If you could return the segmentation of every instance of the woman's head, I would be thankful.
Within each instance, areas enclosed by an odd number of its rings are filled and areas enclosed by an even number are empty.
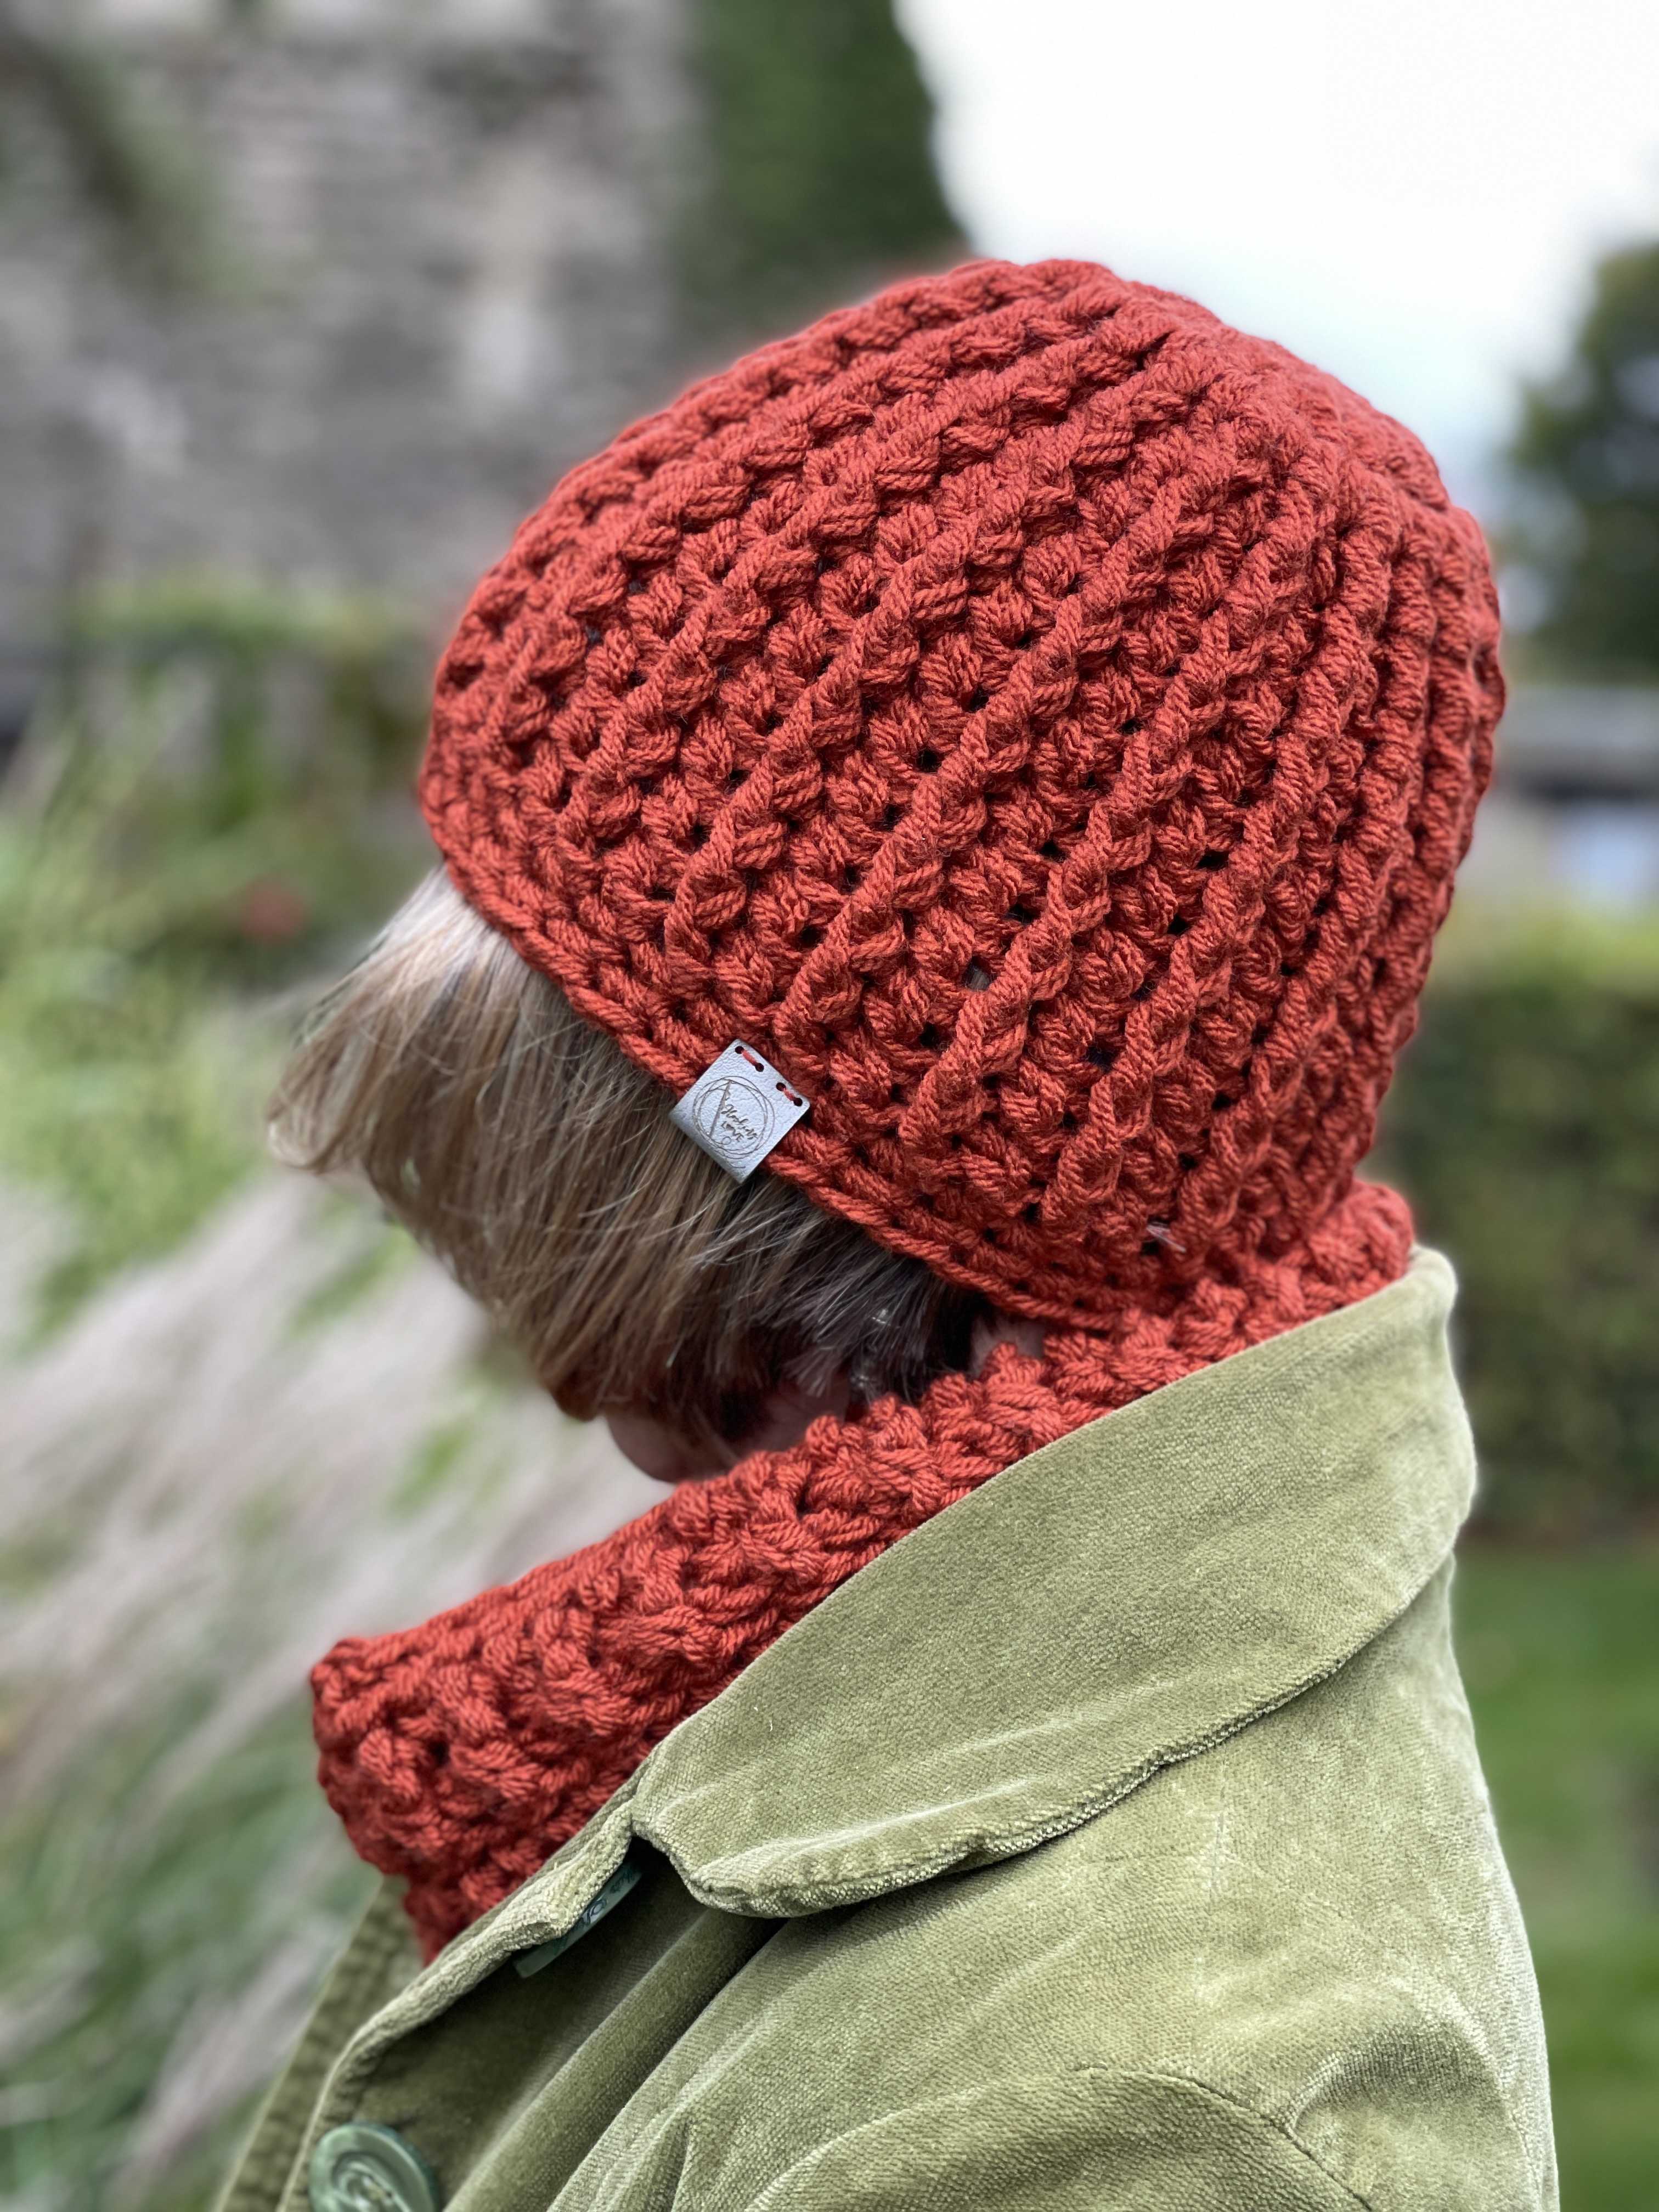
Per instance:
[[[608,1413],[631,1456],[665,1478],[726,1464],[743,1449],[787,1441],[810,1415],[891,1393],[913,1398],[943,1370],[970,1364],[985,1301],[944,1282],[915,1260],[889,1253],[787,1184],[759,1174],[740,1185],[671,1125],[661,1089],[465,904],[441,871],[431,875],[309,1020],[272,1102],[272,1137],[280,1157],[315,1171],[355,1171],[479,1301],[562,1406],[582,1419]]]
[[[1297,1252],[1349,1188],[1413,1009],[1486,775],[1502,691],[1486,552],[1414,439],[1331,379],[1182,301],[1083,264],[980,264],[896,289],[713,377],[565,478],[480,586],[441,671],[422,799],[451,879],[474,915],[437,890],[399,924],[307,1045],[310,1088],[339,1104],[376,1052],[374,969],[437,963],[410,1005],[409,1066],[458,1050],[462,1074],[421,1108],[306,1122],[306,1085],[290,1084],[291,1151],[319,1161],[361,1156],[391,1202],[417,1223],[577,1403],[594,1403],[639,1335],[655,1402],[682,1409],[686,1316],[749,1316],[748,1350],[729,1353],[733,1406],[823,1339],[885,1387],[913,1388],[963,1357],[977,1299],[1028,1320],[1095,1328]],[[737,1038],[766,1055],[811,1103],[750,1184],[733,1185],[665,1124],[668,1107]],[[878,1334],[907,1315],[884,1353],[811,1304],[836,1254]],[[624,1225],[648,1312],[606,1302]],[[545,1283],[580,1288],[554,1324]],[[746,1291],[729,1270],[757,1255]]]

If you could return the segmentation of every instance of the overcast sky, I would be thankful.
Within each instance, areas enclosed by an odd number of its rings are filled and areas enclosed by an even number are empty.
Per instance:
[[[1651,0],[1188,0],[1181,6],[1121,0],[896,0],[939,106],[939,160],[951,204],[979,249],[1019,259],[1075,252],[1178,290],[1329,367],[1425,436],[1460,496],[1485,504],[1487,457],[1509,425],[1516,374],[1552,366],[1583,298],[1588,263],[1606,245],[1659,233],[1659,7]]]

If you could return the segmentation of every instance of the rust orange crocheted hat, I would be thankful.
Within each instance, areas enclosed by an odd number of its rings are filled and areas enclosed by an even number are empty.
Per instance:
[[[896,288],[706,380],[565,477],[478,589],[441,667],[421,796],[436,841],[462,893],[637,1062],[678,1093],[736,1037],[762,1049],[812,1103],[767,1164],[829,1208],[1015,1313],[1081,1324],[1297,1249],[1350,1187],[1418,994],[1486,777],[1501,697],[1495,599],[1482,540],[1412,435],[1327,375],[1183,300],[1083,263],[980,264]]]

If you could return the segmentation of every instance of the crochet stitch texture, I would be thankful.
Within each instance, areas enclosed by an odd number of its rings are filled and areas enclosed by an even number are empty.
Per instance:
[[[1501,703],[1495,599],[1480,539],[1412,436],[1329,378],[1186,301],[1084,264],[979,264],[898,288],[710,378],[562,481],[479,588],[441,671],[422,796],[441,851],[464,895],[640,1064],[678,1091],[736,1036],[764,1051],[813,1103],[766,1164],[885,1243],[1050,1327],[1040,1360],[1004,1346],[979,1378],[946,1375],[914,1407],[887,1401],[673,1495],[612,1537],[407,1632],[340,1644],[313,1674],[323,1783],[362,1856],[408,1881],[408,1907],[428,1955],[535,1870],[683,1720],[843,1580],[911,1528],[1040,1445],[1198,1368],[1378,1289],[1404,1270],[1411,1224],[1397,1197],[1355,1179],[1468,836]]]
[[[1495,599],[1481,539],[1413,437],[1328,377],[1180,298],[1078,263],[981,264],[895,289],[708,380],[564,478],[479,588],[441,670],[421,795],[436,841],[462,893],[641,1066],[680,1091],[736,1036],[762,1049],[813,1103],[768,1165],[873,1236],[1020,1314],[1088,1325],[1132,1299],[1170,1303],[1202,1274],[1291,1252],[1346,1188],[1404,1038],[1489,763],[1501,697]]]

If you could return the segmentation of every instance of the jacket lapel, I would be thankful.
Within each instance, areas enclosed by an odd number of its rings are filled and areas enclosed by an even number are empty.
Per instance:
[[[654,1750],[638,1773],[631,1826],[668,1855],[696,1895],[729,1911],[773,1917],[811,1912],[1019,1851],[1097,1814],[1163,1767],[1195,1754],[1338,1668],[1407,1606],[1448,1554],[1472,1497],[1474,1454],[1445,1341],[1454,1279],[1439,1255],[1419,1252],[1405,1279],[1369,1299],[1200,1371],[1032,1455],[903,1539],[838,1589]]]

